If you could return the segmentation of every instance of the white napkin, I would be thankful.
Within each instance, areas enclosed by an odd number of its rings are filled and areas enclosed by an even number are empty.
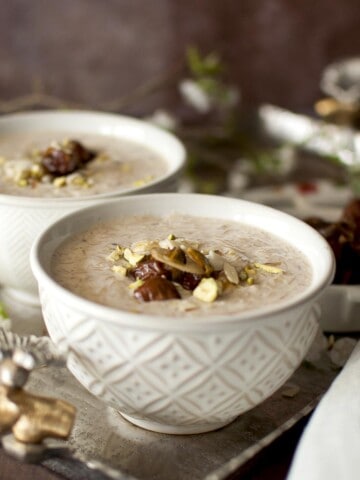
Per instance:
[[[317,407],[301,438],[293,460],[287,480],[359,480],[360,476],[360,343],[359,341],[342,371],[337,377]]]

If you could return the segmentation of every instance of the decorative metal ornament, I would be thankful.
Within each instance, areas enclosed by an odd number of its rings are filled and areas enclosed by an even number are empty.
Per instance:
[[[103,479],[131,480],[132,477],[99,462],[86,459],[82,455],[65,448],[48,446],[45,440],[53,438],[66,440],[69,436],[75,420],[76,408],[69,403],[61,399],[46,397],[30,393],[24,388],[33,369],[39,367],[47,365],[64,366],[66,362],[66,353],[59,352],[48,337],[23,336],[7,331],[0,327],[0,428],[1,442],[4,449],[8,454],[23,462],[38,463],[52,457],[69,458],[73,461],[82,463],[92,470],[96,470]]]

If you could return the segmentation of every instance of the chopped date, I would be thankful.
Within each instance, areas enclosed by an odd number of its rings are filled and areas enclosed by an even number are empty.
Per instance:
[[[42,159],[42,164],[48,172],[56,176],[60,176],[70,174],[94,158],[95,153],[87,149],[80,143],[76,141],[70,141],[64,146],[54,147],[52,146],[48,148],[43,152]]]
[[[160,301],[172,299],[176,299],[181,298],[176,288],[172,282],[162,277],[157,276],[157,277],[148,278],[143,284],[135,290],[134,295],[138,300],[141,300],[146,302],[151,301]]]
[[[307,223],[317,230],[328,242],[334,253],[336,261],[336,271],[334,281],[335,284],[360,284],[360,199],[354,199],[346,205],[339,221],[331,223],[320,218],[313,217],[306,219]]]
[[[184,289],[192,291],[193,290],[197,287],[203,277],[204,276],[185,272],[182,275],[178,280],[178,281]]]
[[[171,278],[171,271],[166,269],[163,263],[153,259],[145,260],[141,262],[135,267],[131,270],[130,274],[135,278],[143,280],[147,280],[148,278],[159,277],[163,277],[169,279]]]

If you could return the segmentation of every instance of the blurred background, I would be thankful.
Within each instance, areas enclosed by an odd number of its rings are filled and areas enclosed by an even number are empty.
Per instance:
[[[0,114],[30,109],[56,108],[94,109],[144,117],[173,131],[185,142],[190,157],[182,190],[243,196],[248,187],[297,181],[312,182],[301,186],[301,194],[321,193],[321,201],[326,204],[335,192],[325,184],[314,185],[314,180],[325,177],[342,184],[360,185],[359,167],[353,168],[354,161],[356,138],[346,136],[345,145],[331,145],[333,133],[327,134],[325,149],[304,148],[309,138],[296,135],[300,130],[309,131],[309,118],[318,118],[352,127],[358,126],[360,108],[356,105],[342,105],[332,98],[320,87],[324,70],[328,65],[360,54],[360,10],[358,0],[193,0],[63,0],[59,2],[44,0],[2,0],[0,8]],[[265,192],[256,191],[251,199],[279,206],[284,199],[283,193]],[[264,104],[276,106],[277,110],[258,116]],[[295,118],[286,116],[286,111],[305,115],[300,126]],[[285,195],[287,201],[300,198],[292,188]],[[337,190],[335,195],[341,205],[348,196]],[[314,136],[324,136],[318,130]]]
[[[185,52],[189,45],[196,45],[202,53],[217,51],[226,66],[226,74],[230,81],[240,88],[242,105],[255,105],[263,101],[296,110],[310,110],[314,102],[319,96],[319,83],[322,70],[328,63],[341,58],[356,55],[360,52],[360,10],[358,0],[185,0],[63,0],[59,2],[44,0],[2,0],[0,8],[0,107],[2,111],[14,109],[13,99],[17,99],[24,108],[32,100],[23,96],[36,93],[52,96],[69,105],[122,111],[138,115],[150,114],[156,107],[176,109],[179,99],[174,79],[183,77]],[[150,96],[139,95],[139,89],[151,92]]]

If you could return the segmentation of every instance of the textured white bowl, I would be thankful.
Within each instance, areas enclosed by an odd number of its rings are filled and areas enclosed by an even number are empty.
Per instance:
[[[301,362],[311,343],[317,329],[318,308],[315,301],[333,277],[334,263],[331,251],[324,239],[306,224],[288,215],[265,206],[231,198],[191,194],[152,194],[123,198],[88,208],[67,216],[48,228],[35,242],[31,255],[31,264],[38,283],[45,322],[51,337],[59,347],[69,349],[68,368],[88,390],[119,411],[132,422],[147,429],[168,433],[193,433],[209,431],[227,424],[240,414],[265,400],[288,379]],[[233,220],[249,224],[277,234],[303,252],[313,268],[313,278],[308,288],[293,299],[247,312],[239,312],[237,318],[181,319],[135,314],[105,307],[83,299],[61,287],[51,278],[50,263],[54,250],[65,239],[103,220],[108,220],[120,215],[145,214],[160,215],[176,211],[187,214]]]
[[[37,285],[30,268],[29,255],[31,244],[42,229],[63,215],[82,207],[124,194],[156,191],[161,192],[176,190],[176,181],[185,161],[185,151],[183,145],[172,135],[143,121],[118,115],[94,112],[74,111],[46,111],[6,115],[0,118],[0,137],[9,133],[41,131],[73,131],[75,138],[77,133],[91,133],[117,137],[136,142],[160,154],[168,164],[168,172],[143,187],[117,190],[92,196],[72,198],[37,198],[0,194],[0,285],[4,286],[5,296],[21,303],[36,306],[38,302]]]

